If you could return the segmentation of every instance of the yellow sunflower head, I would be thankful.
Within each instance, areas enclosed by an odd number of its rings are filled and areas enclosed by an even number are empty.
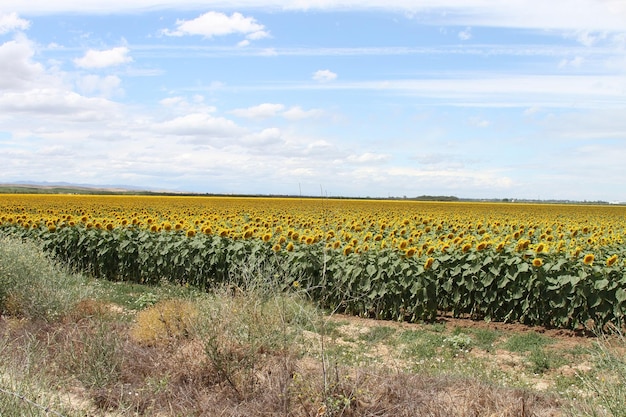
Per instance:
[[[542,266],[543,264],[543,260],[540,258],[535,258],[534,260],[533,258],[532,264],[533,266],[538,268]]]
[[[424,265],[424,269],[427,270],[431,269],[434,262],[434,258],[430,257],[426,260],[426,261]]]
[[[619,257],[615,254],[614,254],[606,260],[606,264],[607,266],[611,266],[615,264],[617,262],[618,258]]]
[[[592,254],[587,254],[583,259],[583,263],[586,265],[592,265],[595,258],[596,257]]]

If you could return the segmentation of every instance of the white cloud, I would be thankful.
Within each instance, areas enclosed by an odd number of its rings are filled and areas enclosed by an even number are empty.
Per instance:
[[[98,95],[104,97],[110,97],[123,94],[124,92],[120,86],[122,81],[119,77],[112,75],[102,77],[97,75],[90,74],[79,78],[77,82],[77,86],[82,93],[88,95]]]
[[[25,88],[32,84],[38,77],[44,74],[44,67],[40,64],[32,61],[34,54],[34,49],[33,44],[25,37],[19,35],[16,39],[0,44],[0,89],[20,89]]]
[[[0,34],[5,34],[15,30],[24,30],[28,29],[30,25],[30,21],[20,18],[17,13],[13,12],[13,13],[6,14],[0,13]]]
[[[368,164],[386,162],[390,160],[391,156],[388,154],[379,154],[367,152],[366,153],[355,155],[350,155],[346,158],[347,162],[361,164]]]
[[[156,132],[164,132],[172,135],[183,136],[195,136],[199,139],[231,138],[245,133],[245,129],[238,126],[230,120],[220,117],[215,117],[205,113],[193,113],[163,122],[155,124],[153,130]]]
[[[580,56],[570,59],[564,59],[559,62],[559,68],[571,67],[578,68],[585,62],[584,58]]]
[[[297,10],[384,10],[403,13],[407,16],[419,17],[428,14],[428,22],[438,26],[446,20],[456,25],[574,30],[605,31],[614,31],[623,32],[626,19],[626,8],[622,0],[578,0],[574,3],[570,0],[534,1],[529,4],[528,0],[510,0],[505,2],[490,0],[442,0],[435,2],[424,0],[302,0],[286,2],[282,0],[219,0],[204,3],[205,7],[212,7],[216,9],[259,8]],[[45,1],[3,0],[3,9],[26,14],[55,14],[64,12],[77,13],[118,13],[151,10],[196,10],[202,2],[187,0],[110,0],[105,2],[96,0],[65,0]]]
[[[233,34],[244,34],[248,40],[257,40],[270,36],[263,25],[258,23],[253,17],[246,17],[239,13],[235,12],[229,16],[223,13],[211,11],[191,20],[176,20],[177,30],[164,29],[162,33],[169,36],[200,35],[209,38],[216,36],[223,36]]]
[[[38,88],[20,92],[6,92],[0,96],[0,110],[6,113],[27,114],[39,116],[59,116],[58,122],[69,121],[99,121],[110,118],[110,114],[116,107],[116,103],[100,98],[88,98],[71,91],[55,88]]]
[[[174,97],[170,97],[160,100],[159,103],[160,104],[167,107],[171,107],[185,102],[185,98],[178,96]]]
[[[473,107],[549,107],[608,108],[623,107],[623,99],[626,88],[626,78],[619,75],[559,75],[493,74],[470,74],[447,78],[417,79],[332,83],[326,84],[318,88],[342,90],[373,90],[431,99],[428,105],[447,105]],[[312,85],[304,83],[299,85],[293,84],[287,86],[281,85],[279,88],[297,90],[310,90]],[[267,85],[262,88],[276,89],[276,85]]]
[[[120,65],[125,63],[132,62],[133,58],[128,55],[130,50],[126,47],[117,47],[107,50],[88,50],[82,58],[74,59],[75,65],[81,68],[101,68]]]
[[[326,69],[327,70],[319,70],[314,73],[312,78],[316,81],[321,82],[327,82],[335,80],[337,78],[337,74],[331,71]]]
[[[243,137],[243,141],[246,145],[255,147],[260,146],[260,150],[263,154],[267,154],[268,149],[266,147],[270,145],[275,144],[283,143],[282,136],[282,132],[277,128],[267,128],[260,132],[247,135]]]
[[[468,40],[472,38],[471,28],[469,27],[468,27],[464,30],[459,32],[458,35],[459,39],[464,41]]]
[[[301,120],[309,118],[315,118],[320,117],[324,115],[324,111],[319,109],[315,109],[305,110],[298,106],[294,106],[287,110],[282,114],[285,119],[292,120]]]
[[[250,118],[255,118],[259,119],[275,117],[277,115],[284,109],[284,105],[280,104],[270,103],[264,103],[259,105],[251,107],[232,110],[231,113],[239,117]]]
[[[490,126],[491,122],[487,120],[481,118],[475,117],[470,117],[469,122],[472,126],[480,128],[485,128]]]

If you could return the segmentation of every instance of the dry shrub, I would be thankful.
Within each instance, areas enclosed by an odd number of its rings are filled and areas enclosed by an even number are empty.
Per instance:
[[[140,311],[137,315],[136,323],[131,330],[131,336],[138,342],[148,344],[168,343],[174,340],[190,337],[194,322],[198,316],[198,310],[192,303],[184,300],[177,299],[163,300],[144,310]]]

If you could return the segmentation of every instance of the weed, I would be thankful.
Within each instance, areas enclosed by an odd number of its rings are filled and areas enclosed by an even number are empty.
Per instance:
[[[508,338],[505,342],[501,344],[501,347],[511,352],[523,352],[534,351],[553,342],[547,337],[539,333],[530,330],[529,332],[517,333]]]
[[[138,342],[149,344],[169,342],[176,339],[189,337],[194,323],[198,316],[198,312],[196,306],[189,301],[177,299],[166,300],[161,301],[150,307],[139,312],[131,332],[132,337]]]
[[[396,333],[396,329],[388,326],[375,326],[370,328],[367,332],[361,333],[359,334],[358,338],[363,341],[371,343],[378,343],[382,341],[387,341],[392,336]]]
[[[0,313],[21,317],[36,319],[53,320],[67,313],[77,303],[91,294],[91,289],[87,284],[87,280],[81,275],[69,273],[49,259],[40,248],[31,242],[25,242],[3,237],[0,241]]]
[[[584,410],[578,415],[589,416],[604,416],[619,417],[626,416],[626,370],[626,356],[623,351],[626,346],[626,336],[619,333],[615,335],[600,334],[595,345],[591,350],[592,359],[598,370],[597,374],[585,373],[578,374],[584,386],[593,394],[582,399]]]

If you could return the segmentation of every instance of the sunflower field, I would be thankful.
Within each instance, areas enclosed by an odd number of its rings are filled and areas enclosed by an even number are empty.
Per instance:
[[[207,289],[222,284],[244,285],[237,270],[268,271],[282,291],[302,291],[321,305],[347,313],[384,319],[429,320],[442,312],[458,316],[497,321],[514,321],[528,324],[575,328],[587,324],[624,326],[626,317],[626,210],[624,206],[397,201],[285,198],[28,195],[0,194],[0,234],[40,241],[45,250],[74,268],[101,278],[149,283],[165,280]]]

